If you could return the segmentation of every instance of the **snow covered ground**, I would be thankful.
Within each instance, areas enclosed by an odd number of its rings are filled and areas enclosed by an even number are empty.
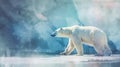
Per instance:
[[[0,57],[0,67],[119,67],[120,63],[120,55],[104,56],[103,57],[101,56],[88,55],[80,56],[71,55],[67,56],[55,55],[54,56],[48,55],[42,55],[42,56],[26,57]]]

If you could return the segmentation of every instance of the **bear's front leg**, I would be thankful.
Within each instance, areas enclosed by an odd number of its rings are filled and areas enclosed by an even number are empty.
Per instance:
[[[76,37],[73,37],[73,40],[74,46],[77,52],[77,55],[82,56],[83,54],[83,49],[82,44],[80,39]]]
[[[71,39],[69,39],[69,42],[64,52],[60,53],[62,55],[68,55],[73,51],[74,47],[73,43]]]
[[[76,47],[77,54],[75,55],[80,56],[84,55],[83,54],[83,51],[82,44],[80,44],[76,45],[75,49]]]

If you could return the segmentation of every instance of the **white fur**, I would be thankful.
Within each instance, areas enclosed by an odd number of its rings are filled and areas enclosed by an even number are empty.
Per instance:
[[[83,55],[83,49],[82,45],[83,43],[87,43],[87,45],[94,47],[94,48],[96,51],[98,55],[110,55],[112,53],[107,43],[107,39],[106,35],[102,30],[92,26],[82,26],[74,25],[76,26],[66,27],[60,28],[56,30],[56,34],[57,32],[56,36],[59,37],[65,37],[69,38],[69,42],[67,47],[64,52],[60,53],[62,54],[66,54],[66,55],[70,54],[73,50],[74,49],[76,49],[77,53],[77,55]]]

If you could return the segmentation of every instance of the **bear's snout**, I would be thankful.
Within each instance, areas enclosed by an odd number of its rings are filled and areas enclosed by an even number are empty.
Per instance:
[[[50,35],[53,37],[57,36],[56,35],[56,32],[54,32]]]

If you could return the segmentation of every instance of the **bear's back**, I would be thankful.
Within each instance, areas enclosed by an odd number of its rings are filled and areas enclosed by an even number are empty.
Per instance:
[[[102,30],[96,27],[92,26],[83,26],[75,25],[70,28],[74,29],[78,29],[85,30],[89,30],[94,31],[95,30],[103,32],[102,31]]]

